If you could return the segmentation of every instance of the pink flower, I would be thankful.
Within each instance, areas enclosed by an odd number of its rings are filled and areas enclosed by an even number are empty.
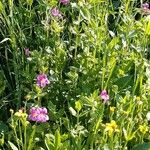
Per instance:
[[[64,5],[65,5],[69,4],[70,0],[59,0],[61,4],[62,3]]]
[[[29,57],[29,52],[30,54],[29,48],[25,48],[24,51],[26,56]]]
[[[58,9],[55,7],[51,9],[51,12],[52,16],[57,17],[61,17],[61,15],[59,9]]]
[[[149,9],[149,4],[148,3],[144,3],[143,5],[142,3],[142,8],[145,9]]]
[[[144,14],[148,14],[149,12],[149,4],[148,3],[144,3],[143,5],[142,3],[142,9]]]
[[[46,108],[42,107],[32,107],[29,112],[29,114],[28,118],[30,121],[41,122],[47,122],[49,119],[48,114],[47,116],[48,113]]]
[[[105,101],[103,102],[107,102],[109,99],[109,95],[108,95],[106,90],[102,90],[100,94],[101,99]]]
[[[50,83],[50,82],[47,77],[47,75],[43,74],[39,74],[37,77],[37,85],[42,88],[43,88]]]

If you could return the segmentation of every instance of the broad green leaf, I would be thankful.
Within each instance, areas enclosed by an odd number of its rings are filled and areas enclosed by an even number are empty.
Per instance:
[[[4,123],[1,121],[0,122],[0,133],[3,133],[4,131],[4,133],[9,131],[8,126]]]
[[[145,143],[141,144],[138,144],[134,146],[132,150],[150,150],[150,143]]]
[[[130,85],[131,87],[133,84],[133,76],[129,75],[122,77],[117,79],[114,84],[115,85],[117,85],[119,89],[119,90],[123,89]]]

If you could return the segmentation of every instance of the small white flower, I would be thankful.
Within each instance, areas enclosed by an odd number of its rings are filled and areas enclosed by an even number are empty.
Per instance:
[[[142,105],[144,103],[142,101],[138,101],[137,103],[138,105]]]
[[[148,112],[146,116],[147,120],[150,120],[150,112]]]

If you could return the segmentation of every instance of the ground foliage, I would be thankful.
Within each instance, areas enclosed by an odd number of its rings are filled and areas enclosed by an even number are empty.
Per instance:
[[[150,64],[149,60],[150,56],[149,42],[150,34],[150,12],[147,1],[129,0],[114,1],[102,0],[24,0],[0,0],[0,109],[0,144],[2,150],[10,149],[17,150],[85,150],[91,149],[100,150],[148,149],[150,146],[150,129],[149,125],[150,115],[150,77]]]

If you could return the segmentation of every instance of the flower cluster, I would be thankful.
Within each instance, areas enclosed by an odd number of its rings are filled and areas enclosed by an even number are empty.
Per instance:
[[[146,10],[147,9],[149,9],[149,4],[148,3],[144,3],[143,5],[142,3],[142,8]]]
[[[47,116],[48,113],[46,108],[42,107],[32,107],[29,112],[29,116],[28,117],[30,121],[34,121],[39,123],[42,122],[47,122],[49,119],[48,114]]]
[[[37,77],[37,85],[42,88],[43,88],[50,83],[50,82],[47,77],[47,75],[43,74],[39,74]]]
[[[149,4],[148,3],[144,3],[143,5],[142,3],[142,10],[144,14],[148,14],[149,12]]]
[[[110,123],[106,123],[105,133],[106,132],[108,132],[109,136],[113,135],[112,134],[112,133],[117,132],[119,132],[118,126],[114,120],[113,119]]]
[[[55,7],[51,9],[51,12],[52,16],[57,17],[62,17],[62,16],[58,8]]]
[[[68,3],[71,1],[67,0],[60,0],[60,4],[61,3],[64,5],[70,4]]]
[[[106,103],[109,99],[109,95],[108,95],[106,90],[102,90],[100,94],[101,99],[105,101],[103,102]]]
[[[55,17],[60,17],[61,18],[62,17],[61,13],[57,7],[53,7],[51,10],[51,15]],[[59,0],[59,1],[61,4],[65,5],[69,4],[70,0]]]

